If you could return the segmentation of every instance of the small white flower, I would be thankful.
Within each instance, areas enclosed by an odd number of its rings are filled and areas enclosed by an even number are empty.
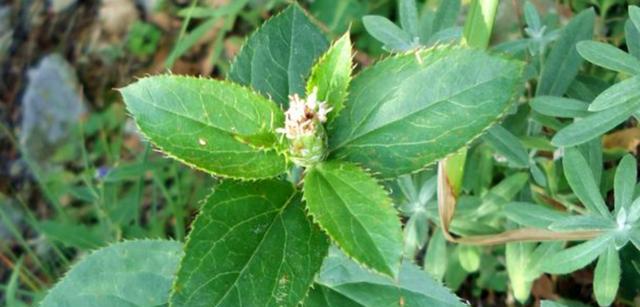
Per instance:
[[[314,87],[310,94],[305,99],[301,99],[298,94],[296,94],[289,96],[289,108],[285,113],[285,127],[276,129],[276,132],[284,134],[289,139],[296,139],[302,136],[314,135],[317,129],[317,125],[326,122],[328,113],[332,110],[325,101],[318,101],[317,96],[317,87]]]

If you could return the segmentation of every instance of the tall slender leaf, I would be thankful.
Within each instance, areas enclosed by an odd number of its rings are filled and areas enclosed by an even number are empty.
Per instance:
[[[495,125],[482,137],[489,145],[495,149],[497,153],[502,155],[510,162],[517,167],[526,168],[529,164],[529,156],[527,151],[517,137],[500,125]]]
[[[608,306],[612,304],[616,297],[618,291],[621,275],[620,258],[614,244],[609,244],[607,249],[599,258],[594,273],[594,282],[593,280],[594,293],[597,301],[600,306]]]
[[[615,212],[617,212],[624,207],[628,211],[630,208],[634,195],[635,187],[637,179],[637,162],[632,155],[626,154],[618,165],[614,179],[614,196]]]
[[[627,20],[625,24],[625,39],[626,43],[629,53],[635,57],[635,58],[640,59],[640,29],[635,27],[635,26],[631,20]]]
[[[583,172],[589,169],[589,167],[583,155],[575,148],[566,148],[563,161],[564,171],[567,180],[573,191],[587,209],[592,213],[601,215],[603,217],[611,217],[610,213],[601,195],[600,194],[598,186],[595,181],[592,174]]]
[[[506,268],[514,295],[519,302],[523,303],[528,299],[533,282],[528,271],[529,267],[530,257],[535,247],[535,243],[525,242],[515,242],[506,244],[505,258],[506,260]]]
[[[553,223],[562,220],[569,215],[561,211],[555,210],[543,205],[523,202],[513,202],[505,205],[504,213],[507,217],[509,219],[521,225],[531,227],[546,228]]]
[[[435,34],[445,29],[455,26],[460,10],[461,5],[460,0],[450,0],[446,1],[440,1],[435,14],[433,21],[432,29],[432,33]]]
[[[410,34],[404,31],[385,17],[373,15],[364,16],[362,20],[364,26],[369,34],[379,41],[382,42],[389,51],[400,52],[409,50],[414,47],[413,40]]]
[[[582,63],[582,59],[576,49],[576,43],[583,40],[591,40],[595,21],[595,13],[593,9],[588,9],[575,16],[563,29],[560,37],[555,43],[545,62],[536,92],[536,96],[548,95],[561,96],[565,93],[571,83],[577,74]]]
[[[608,235],[603,235],[596,238],[571,247],[561,251],[548,258],[542,265],[542,271],[553,274],[566,274],[582,268],[589,264],[604,252],[605,252],[612,241],[612,237]]]
[[[537,112],[544,115],[565,118],[585,117],[591,114],[588,110],[589,105],[585,102],[576,99],[552,96],[537,96],[530,103],[531,108]]]
[[[419,29],[418,20],[418,12],[415,0],[398,0],[398,5],[399,17],[401,25],[404,31],[410,34],[412,38],[418,37],[418,27]]]
[[[593,41],[582,41],[577,44],[577,49],[581,56],[588,61],[596,65],[609,69],[631,75],[635,75],[640,74],[640,60],[617,48],[609,44]]]
[[[631,104],[635,101],[640,100],[640,76],[636,76],[631,78],[630,78],[616,84],[607,89],[595,98],[595,100],[590,104],[589,109],[590,112],[600,111],[622,105]]]
[[[593,113],[585,118],[578,120],[559,131],[552,139],[552,143],[557,146],[572,146],[584,143],[597,137],[605,133],[625,121],[636,111],[640,108],[640,99],[635,100],[630,100],[626,103],[613,108],[609,108],[605,110]]]

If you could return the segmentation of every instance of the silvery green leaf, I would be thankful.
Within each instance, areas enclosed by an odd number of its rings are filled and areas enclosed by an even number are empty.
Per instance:
[[[588,110],[589,105],[585,102],[576,99],[553,96],[537,96],[530,103],[531,108],[537,112],[544,115],[565,118],[585,117],[591,114]]]
[[[578,215],[566,217],[553,223],[548,226],[548,228],[554,231],[575,231],[598,230],[611,230],[617,227],[616,223],[610,219],[597,215]]]
[[[429,273],[437,280],[441,281],[445,274],[447,266],[448,260],[447,245],[446,240],[440,227],[438,227],[434,232],[429,241],[425,257],[424,264],[424,269]]]
[[[576,49],[576,43],[583,40],[588,40],[592,38],[595,19],[595,11],[592,9],[588,9],[573,17],[567,25],[563,28],[560,36],[553,46],[545,61],[541,74],[540,80],[536,90],[536,96],[545,95],[559,96],[563,95],[577,74],[583,61]]]
[[[589,111],[593,112],[602,111],[611,108],[617,107],[621,105],[632,105],[635,101],[640,100],[640,76],[635,76],[618,83],[608,88],[596,97],[594,101],[589,106]]]
[[[528,27],[534,31],[540,31],[543,27],[541,19],[539,14],[536,8],[530,1],[526,1],[524,7],[524,13],[525,21]]]
[[[614,238],[610,235],[605,234],[585,242],[560,251],[547,259],[547,261],[542,264],[541,269],[545,272],[553,274],[566,274],[582,268],[589,264],[594,260],[602,253],[606,250],[613,239]]]
[[[418,11],[417,6],[415,0],[398,0],[398,9],[400,22],[403,30],[410,34],[412,38],[414,37],[418,37],[419,33],[418,28]]]
[[[617,212],[623,208],[630,209],[633,198],[637,177],[637,161],[632,155],[628,154],[623,157],[616,169],[614,180],[614,196],[615,212]]]
[[[608,219],[611,215],[599,191],[599,189],[591,172],[584,172],[590,169],[584,157],[577,148],[572,147],[570,148],[565,148],[565,154],[563,160],[564,172],[567,180],[573,191],[583,204],[591,213],[597,214]]]
[[[527,242],[516,242],[512,243],[507,243],[505,253],[506,267],[514,296],[519,302],[523,303],[529,298],[531,287],[533,283],[533,279],[530,279],[529,267],[530,257],[535,247],[535,243]]]
[[[505,157],[510,163],[519,168],[525,168],[529,166],[529,156],[527,151],[518,138],[509,131],[500,125],[496,125],[491,128],[488,131],[482,138],[499,154]]]
[[[415,47],[413,39],[410,34],[404,31],[388,19],[381,16],[369,15],[362,18],[364,26],[368,33],[379,41],[382,42],[389,51],[400,52],[409,50]]]
[[[635,112],[640,108],[640,99],[626,101],[625,104],[603,110],[604,111],[595,112],[584,118],[576,121],[560,130],[552,139],[552,143],[557,146],[574,146],[594,139],[607,132],[628,119]]]
[[[608,306],[612,304],[616,297],[618,291],[621,275],[620,259],[618,252],[613,244],[610,244],[607,249],[599,258],[594,271],[594,282],[593,280],[594,293],[597,301],[600,306]]]
[[[640,196],[633,201],[629,207],[629,210],[627,214],[627,220],[629,223],[633,223],[637,222],[640,218]]]
[[[320,273],[316,279],[316,285],[321,285],[348,299],[349,304],[336,306],[356,306],[367,307],[396,306],[402,301],[407,306],[464,306],[460,299],[418,267],[408,262],[404,262],[401,267],[398,278],[394,280],[388,277],[376,274],[363,268],[333,247],[324,262]],[[325,303],[319,306],[327,306]],[[347,300],[342,303],[346,304]]]
[[[544,205],[522,202],[511,202],[506,205],[504,211],[505,215],[511,220],[521,225],[530,227],[545,228],[555,222],[561,221],[569,215],[567,213],[553,209]]]
[[[432,32],[436,35],[443,30],[454,27],[456,23],[459,13],[461,4],[459,0],[450,0],[446,1],[440,1],[435,14],[433,22]],[[462,32],[460,28],[460,36]]]
[[[596,65],[612,70],[630,75],[635,75],[640,74],[640,60],[619,49],[612,45],[594,41],[582,41],[577,44],[577,49],[581,56],[588,61]]]
[[[640,29],[636,28],[631,20],[627,20],[625,24],[625,41],[630,54],[634,56],[638,59],[640,59]]]

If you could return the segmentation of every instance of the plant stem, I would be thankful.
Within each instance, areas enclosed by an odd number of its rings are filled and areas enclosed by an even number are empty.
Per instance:
[[[485,49],[488,47],[494,23],[499,0],[473,0],[470,5],[468,16],[464,26],[464,30],[463,35],[464,41],[468,46],[476,48]]]

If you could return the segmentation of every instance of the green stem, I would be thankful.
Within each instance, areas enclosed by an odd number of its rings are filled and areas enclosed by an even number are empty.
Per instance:
[[[476,48],[485,49],[488,47],[494,23],[499,0],[473,0],[470,5],[469,13],[464,26],[464,33],[463,31],[464,42],[469,46]]]

